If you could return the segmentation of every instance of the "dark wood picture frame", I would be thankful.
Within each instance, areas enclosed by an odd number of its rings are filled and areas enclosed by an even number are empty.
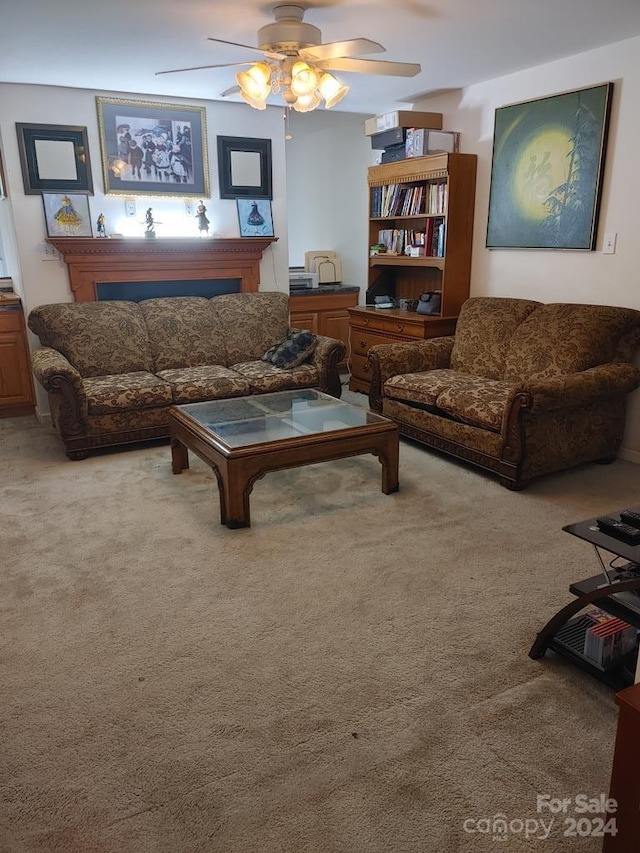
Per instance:
[[[37,195],[43,192],[67,192],[93,195],[93,185],[86,127],[76,126],[16,123],[19,152],[25,195]],[[55,146],[72,144],[71,157],[75,171],[75,177],[65,178],[53,175],[47,178],[44,163],[38,161],[38,143],[45,145],[51,142],[52,159],[56,157]]]
[[[506,106],[496,109],[486,248],[569,249],[593,251],[596,245],[598,219],[613,89],[613,82],[593,86]]]
[[[136,196],[172,196],[206,198],[210,197],[206,121],[206,111],[203,107],[113,98],[97,96],[96,100],[105,194]],[[131,147],[141,150],[135,162],[131,157]],[[122,146],[127,141],[130,153],[123,155]],[[163,151],[166,155],[163,160],[160,156]]]
[[[256,199],[272,199],[272,164],[271,143],[270,139],[217,136],[218,167],[220,198],[225,199],[249,198]],[[244,182],[234,174],[234,155],[257,155],[259,176],[256,183],[250,184]]]
[[[7,197],[7,189],[2,156],[2,152],[0,150],[0,200]]]

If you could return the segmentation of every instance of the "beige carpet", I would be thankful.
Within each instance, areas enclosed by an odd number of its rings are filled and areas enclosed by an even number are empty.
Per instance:
[[[1,567],[0,576],[0,853],[249,853],[430,853],[436,851],[600,851],[600,839],[563,837],[564,823],[557,817],[546,841],[527,840],[514,828],[504,844],[489,833],[464,831],[501,812],[514,822],[538,819],[535,795],[595,797],[608,789],[617,714],[612,691],[552,653],[534,663],[526,654],[539,628],[570,597],[568,583],[597,572],[590,546],[560,531],[563,524],[640,502],[639,468],[629,463],[592,466],[540,480],[523,493],[510,493],[487,476],[402,442],[399,493],[388,497],[380,492],[380,465],[370,456],[270,474],[253,488],[251,530],[221,528],[214,475],[195,457],[190,471],[174,477],[167,445],[110,453],[71,463],[54,433],[30,419],[0,421]]]

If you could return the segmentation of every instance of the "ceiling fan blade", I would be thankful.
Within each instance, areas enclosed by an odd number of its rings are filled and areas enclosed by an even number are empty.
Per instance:
[[[207,39],[217,43],[225,44],[252,50],[252,51],[260,53],[269,58],[277,60],[283,60],[287,58],[284,54],[263,50],[257,47],[211,37]]]
[[[416,63],[392,62],[386,61],[342,58],[337,58],[321,63],[322,68],[332,71],[339,71],[360,73],[391,76],[412,77],[417,75],[421,70],[420,64]]]
[[[238,94],[240,91],[240,87],[236,85],[227,89],[220,93],[220,97],[227,97],[234,94]]]
[[[181,68],[155,72],[155,76],[175,73],[187,71],[203,70],[207,69],[229,67],[241,65],[249,65],[253,64],[252,62],[245,61],[241,62],[227,63],[198,66],[185,68]]]
[[[358,56],[363,54],[367,54],[385,52],[385,48],[378,43],[364,38],[359,38],[344,41],[328,43],[301,49],[298,54],[303,58],[323,60],[328,59]]]

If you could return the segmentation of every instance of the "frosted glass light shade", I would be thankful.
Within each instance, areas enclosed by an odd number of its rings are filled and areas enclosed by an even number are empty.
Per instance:
[[[320,79],[318,86],[320,92],[325,101],[326,108],[330,109],[342,100],[349,91],[349,87],[343,84],[330,74],[325,72]]]
[[[270,92],[270,86],[271,68],[265,63],[256,63],[247,71],[241,71],[236,74],[236,79],[242,94],[246,94],[248,97],[259,100],[266,100]]]
[[[266,110],[266,99],[262,100],[257,98],[253,98],[247,95],[244,91],[240,90],[240,95],[245,102],[249,105],[255,109],[260,110]]]
[[[293,108],[298,112],[307,112],[315,109],[321,104],[321,98],[317,91],[313,90],[311,93],[304,95],[300,95],[293,104]]]
[[[291,90],[298,96],[302,96],[310,94],[317,88],[320,77],[317,71],[306,63],[302,61],[294,62],[291,72]]]

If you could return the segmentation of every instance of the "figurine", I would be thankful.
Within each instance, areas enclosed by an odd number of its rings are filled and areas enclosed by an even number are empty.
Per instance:
[[[96,225],[97,225],[97,237],[107,237],[106,231],[106,227],[104,214],[100,213],[98,217]]]
[[[198,221],[198,228],[201,233],[208,233],[209,227],[210,222],[206,215],[207,208],[201,199],[197,208],[196,217]]]
[[[145,237],[150,238],[156,238],[155,225],[151,207],[146,210],[146,226]]]

